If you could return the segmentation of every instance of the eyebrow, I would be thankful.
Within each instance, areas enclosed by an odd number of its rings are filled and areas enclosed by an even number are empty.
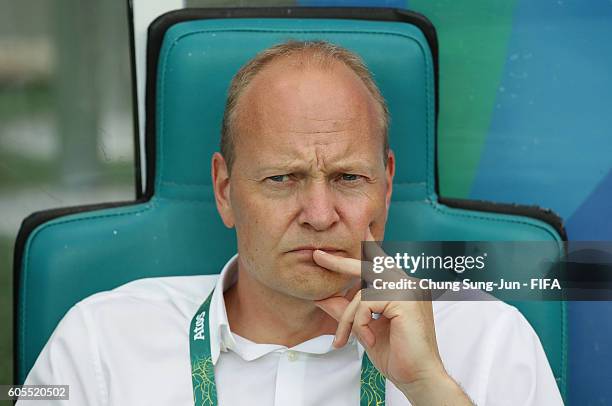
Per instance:
[[[343,161],[335,162],[328,165],[327,172],[332,173],[363,172],[371,172],[373,166],[369,161],[359,160],[347,160]],[[256,169],[256,175],[261,176],[271,173],[276,173],[280,172],[285,173],[304,173],[309,171],[310,167],[302,163],[287,162],[286,164],[278,163],[267,165]]]

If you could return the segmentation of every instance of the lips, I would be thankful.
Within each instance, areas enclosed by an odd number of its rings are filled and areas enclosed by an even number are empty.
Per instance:
[[[344,252],[344,250],[334,247],[325,246],[321,247],[309,246],[301,246],[287,252],[292,253],[306,255],[311,255],[316,250],[321,250],[331,254],[335,254],[337,255]]]
[[[339,249],[335,247],[320,247],[306,246],[302,247],[298,247],[286,253],[291,254],[303,257],[312,261],[312,253],[316,250],[321,250],[333,255],[344,257],[348,256],[348,253],[344,250]]]

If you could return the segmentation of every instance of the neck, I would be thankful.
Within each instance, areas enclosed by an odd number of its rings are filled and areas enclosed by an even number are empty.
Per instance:
[[[315,305],[313,301],[290,296],[272,289],[262,284],[251,276],[249,272],[239,266],[237,282],[223,293],[230,329],[235,333],[256,343],[277,344],[291,347],[315,337],[325,334],[335,334],[337,323],[334,319]],[[354,295],[357,289],[351,289],[350,296]]]

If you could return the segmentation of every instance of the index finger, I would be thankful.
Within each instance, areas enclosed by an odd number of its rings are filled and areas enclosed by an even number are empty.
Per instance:
[[[376,278],[380,278],[378,275],[372,272],[373,263],[368,261],[362,261],[357,259],[341,257],[319,250],[315,250],[313,253],[313,259],[317,265],[332,271],[362,279],[369,283],[373,283]],[[398,279],[401,274],[389,272],[385,279],[390,280],[393,278]]]
[[[337,256],[321,250],[315,250],[313,253],[313,260],[320,266],[332,271],[356,277],[361,278],[361,261],[357,259]]]

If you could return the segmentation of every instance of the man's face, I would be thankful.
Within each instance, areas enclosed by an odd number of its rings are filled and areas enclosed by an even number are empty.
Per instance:
[[[240,265],[261,283],[277,291],[296,297],[313,300],[325,298],[343,291],[353,283],[347,277],[320,267],[312,259],[312,250],[319,248],[340,256],[359,258],[366,229],[370,227],[375,238],[382,239],[388,210],[394,166],[392,153],[387,160],[387,168],[382,154],[383,142],[375,101],[357,75],[340,62],[324,69],[316,67],[296,68],[290,57],[273,62],[257,74],[240,98],[235,123],[235,157],[231,178],[223,182],[224,160],[217,154],[213,162],[218,207],[226,225],[236,227]]]

